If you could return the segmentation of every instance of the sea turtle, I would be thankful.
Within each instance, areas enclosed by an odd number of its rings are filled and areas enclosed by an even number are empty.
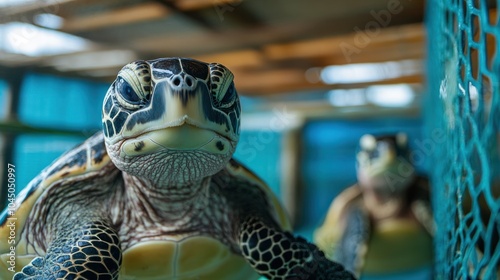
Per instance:
[[[1,279],[12,277],[11,270],[17,270],[14,279],[251,279],[259,278],[259,274],[274,279],[354,279],[342,266],[327,260],[314,245],[290,233],[290,225],[282,208],[265,183],[232,158],[239,137],[240,103],[233,81],[233,75],[224,65],[183,58],[163,58],[153,60],[133,62],[123,67],[110,87],[104,99],[102,113],[103,130],[57,159],[29,184],[19,195],[15,211],[6,210],[0,220]],[[12,234],[16,239],[7,239]]]
[[[406,134],[398,133],[397,134],[379,135],[365,134],[360,140],[359,150],[356,156],[358,183],[346,189],[335,198],[330,207],[323,225],[315,231],[314,240],[320,249],[324,251],[327,257],[341,263],[356,275],[376,279],[432,279],[433,245],[432,241],[433,229],[433,222],[430,206],[428,184],[426,178],[417,174],[412,162]]]

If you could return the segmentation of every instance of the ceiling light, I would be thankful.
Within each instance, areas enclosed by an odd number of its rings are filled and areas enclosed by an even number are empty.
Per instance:
[[[400,61],[395,61],[379,63],[362,63],[358,64],[336,65],[324,67],[321,72],[321,78],[324,83],[329,84],[338,84],[361,83],[380,81],[390,79],[418,74],[422,73],[422,62],[419,60],[402,60]]]
[[[37,2],[37,0],[8,0],[6,1],[0,1],[0,8],[10,7],[27,5],[29,4],[33,4]]]
[[[330,90],[328,93],[328,99],[332,106],[359,106],[367,104],[365,93],[365,89],[340,89],[338,90]]]
[[[79,70],[121,67],[130,62],[138,59],[135,53],[129,50],[107,50],[103,51],[97,51],[74,54],[53,58],[48,64],[61,71],[74,71]]]
[[[368,101],[375,105],[383,107],[403,107],[411,105],[415,98],[415,94],[413,88],[406,84],[399,84],[395,85],[383,85],[371,86],[366,89],[366,97]]]
[[[92,46],[91,42],[82,38],[54,30],[49,30],[25,23],[17,22],[13,22],[0,25],[0,50],[9,53],[14,53],[34,57],[54,55],[76,52],[88,49]]]
[[[63,18],[53,14],[43,13],[45,14],[36,14],[34,17],[34,23],[40,26],[52,29],[59,29],[63,26],[64,20]]]

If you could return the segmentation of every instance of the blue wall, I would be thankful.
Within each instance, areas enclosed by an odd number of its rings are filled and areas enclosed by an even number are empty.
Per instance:
[[[19,192],[21,190],[36,176],[47,166],[54,160],[68,150],[74,147],[84,140],[84,137],[74,137],[47,135],[21,135],[16,138],[16,142],[14,146],[14,157],[13,161],[16,167],[16,191]]]
[[[109,85],[105,83],[90,82],[86,80],[57,77],[48,75],[42,75],[30,73],[26,75],[21,88],[18,113],[19,121],[30,126],[65,130],[82,131],[79,135],[72,137],[67,136],[22,134],[16,137],[13,162],[16,166],[17,180],[17,192],[23,188],[44,168],[64,152],[75,146],[101,128],[101,113],[102,101]]]
[[[7,97],[7,83],[3,80],[0,79],[0,120],[3,119],[5,119],[7,111],[6,105],[7,105],[6,99]]]
[[[245,165],[268,184],[273,191],[280,197],[281,193],[280,187],[281,181],[280,175],[281,177],[280,163],[282,134],[273,131],[243,130],[240,136],[240,140],[235,153],[234,157]]]
[[[71,129],[90,130],[100,128],[101,124],[101,114],[102,102],[109,85],[105,83],[90,82],[85,80],[64,78],[45,75],[28,74],[25,79],[22,86],[20,99],[19,118],[23,123],[35,126],[49,127],[63,129]]]

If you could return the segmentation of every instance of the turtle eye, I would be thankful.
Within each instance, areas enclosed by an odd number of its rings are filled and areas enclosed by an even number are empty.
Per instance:
[[[233,75],[227,68],[220,64],[216,63],[209,64],[210,72],[210,84],[211,90],[215,100],[216,105],[222,108],[228,108],[232,106],[238,99],[233,80]]]
[[[119,77],[117,80],[116,85],[116,90],[121,97],[127,102],[131,104],[138,104],[140,103],[140,99],[138,95],[127,81],[126,82],[123,78]]]
[[[141,98],[129,83],[125,79],[118,77],[115,83],[116,98],[119,104],[125,108],[131,110],[138,110],[141,106]]]
[[[138,61],[126,65],[120,72],[114,83],[114,87],[116,93],[115,97],[119,104],[125,108],[131,110],[136,110],[143,107],[151,97],[151,77],[149,67],[145,61]]]
[[[233,81],[225,93],[222,97],[222,98],[218,100],[219,102],[219,106],[222,108],[228,108],[232,106],[236,100],[236,91]]]

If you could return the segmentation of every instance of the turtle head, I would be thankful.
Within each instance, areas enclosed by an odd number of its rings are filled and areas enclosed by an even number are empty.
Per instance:
[[[400,193],[406,189],[414,179],[415,171],[410,159],[410,152],[407,135],[402,132],[397,134],[376,136],[370,134],[366,134],[361,137],[359,143],[359,149],[356,155],[357,178],[362,187],[375,190],[379,192],[393,193],[394,194]]]
[[[213,63],[209,64],[190,59],[180,58],[166,58],[147,61],[136,61],[123,67],[110,87],[104,99],[102,114],[103,129],[106,146],[111,159],[119,169],[132,175],[165,183],[187,183],[212,175],[221,170],[232,156],[239,138],[240,114],[239,99],[233,81],[233,74],[223,65]]]

